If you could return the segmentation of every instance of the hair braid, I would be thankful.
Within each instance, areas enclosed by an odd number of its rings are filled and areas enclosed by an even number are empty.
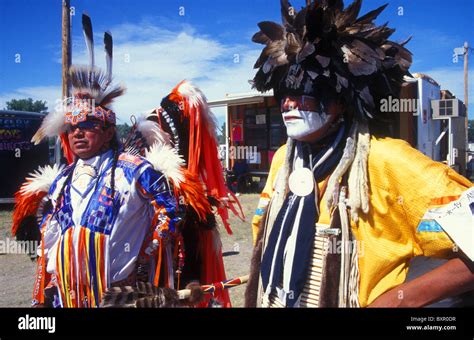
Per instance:
[[[113,160],[111,171],[111,188],[112,192],[111,195],[112,199],[114,198],[115,194],[115,172],[117,165],[119,154],[119,152],[118,147],[114,147],[114,151]]]
[[[113,161],[111,171],[111,183],[110,181],[111,189],[111,193],[112,201],[115,195],[115,172],[117,165],[120,152],[119,151],[119,144],[118,139],[116,133],[112,140],[113,157]]]
[[[60,189],[58,197],[56,201],[59,203],[57,205],[56,203],[56,208],[63,197],[66,186],[71,180],[74,173],[74,170],[76,166],[78,159],[77,157],[74,162],[71,166],[71,168],[70,172],[65,180],[62,185],[61,189]]]

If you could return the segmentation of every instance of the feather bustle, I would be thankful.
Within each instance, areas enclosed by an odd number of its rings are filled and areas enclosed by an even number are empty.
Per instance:
[[[12,220],[13,220],[12,227],[12,235],[15,236],[22,222],[29,216],[36,218],[36,216],[42,200],[47,194],[52,184],[55,179],[63,169],[63,166],[54,165],[52,166],[48,166],[40,167],[28,176],[20,188],[15,194],[15,205]]]

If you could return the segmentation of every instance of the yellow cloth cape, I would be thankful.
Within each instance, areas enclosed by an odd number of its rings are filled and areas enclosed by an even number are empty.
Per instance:
[[[417,231],[418,224],[428,209],[457,199],[461,193],[473,186],[471,182],[442,163],[436,162],[424,155],[404,141],[390,138],[379,138],[372,137],[368,163],[369,193],[369,214],[359,213],[359,221],[355,223],[351,221],[352,230],[356,239],[360,242],[359,265],[360,274],[359,293],[359,302],[361,307],[367,306],[383,293],[403,283],[406,278],[410,260],[416,256],[428,256],[447,259],[453,257],[457,249],[452,241],[444,231]],[[275,153],[266,185],[262,193],[256,213],[252,221],[254,243],[264,213],[272,195],[273,187],[278,171],[284,164],[286,149],[286,144]],[[324,198],[319,206],[321,211],[319,223],[329,224],[330,218]]]

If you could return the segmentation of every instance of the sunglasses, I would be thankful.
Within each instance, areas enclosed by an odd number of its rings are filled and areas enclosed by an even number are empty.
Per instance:
[[[104,130],[105,127],[103,122],[96,121],[92,121],[88,120],[89,121],[84,121],[79,123],[75,125],[67,124],[66,129],[66,133],[70,133],[78,129],[82,131],[91,131]]]

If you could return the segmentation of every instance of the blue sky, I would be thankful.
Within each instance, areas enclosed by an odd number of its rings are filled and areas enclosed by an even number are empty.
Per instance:
[[[257,30],[257,22],[265,20],[280,22],[279,0],[257,0],[223,1],[198,0],[163,1],[139,0],[70,0],[76,15],[72,17],[73,63],[87,63],[81,27],[81,15],[84,10],[92,17],[95,36],[96,61],[99,66],[105,65],[102,41],[103,31],[110,30],[114,38],[115,48],[114,74],[116,81],[125,83],[128,93],[116,102],[115,109],[123,121],[128,122],[128,116],[156,107],[173,86],[184,78],[192,80],[201,88],[210,100],[223,98],[226,93],[250,92],[248,81],[254,74],[252,67],[260,50],[260,45],[253,44],[250,39]],[[48,101],[50,108],[60,96],[61,76],[61,0],[0,0],[0,109],[12,98],[31,97]],[[397,29],[391,40],[402,40],[411,35],[414,39],[406,46],[414,53],[414,62],[411,71],[430,74],[443,88],[449,89],[463,100],[462,58],[457,65],[452,62],[453,49],[468,41],[474,46],[474,0],[365,0],[361,14],[388,2],[390,6],[377,18],[377,23],[389,22],[389,26]],[[474,117],[474,78],[470,72],[470,118]],[[293,5],[299,9],[305,1],[293,1]],[[219,121],[223,120],[223,110],[216,110]],[[21,59],[19,63],[14,62],[18,54]],[[474,66],[474,55],[470,63]]]

